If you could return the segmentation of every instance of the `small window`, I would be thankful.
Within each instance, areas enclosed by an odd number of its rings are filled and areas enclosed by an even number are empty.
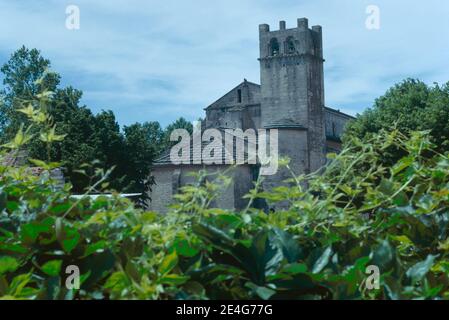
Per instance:
[[[242,90],[240,89],[239,88],[237,92],[238,96],[238,103],[242,103]]]
[[[276,38],[272,38],[274,39],[271,39],[269,47],[270,56],[278,56],[280,52],[280,48],[278,40]]]
[[[333,137],[334,137],[338,136],[336,134],[336,127],[334,122],[332,122],[332,133]]]
[[[285,44],[285,50],[287,54],[293,54],[297,51],[296,50],[294,39],[293,37],[288,37]]]

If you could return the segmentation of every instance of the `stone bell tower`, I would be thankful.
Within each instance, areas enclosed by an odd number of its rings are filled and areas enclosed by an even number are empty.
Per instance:
[[[279,135],[279,156],[288,156],[291,160],[290,165],[296,174],[313,172],[323,166],[325,162],[325,144],[326,146],[324,115],[324,89],[322,29],[319,25],[309,28],[307,18],[298,19],[296,27],[287,29],[285,21],[281,21],[279,30],[270,31],[270,26],[266,24],[259,25],[260,49],[261,87],[261,124],[264,129],[278,129]],[[289,175],[281,170],[278,174],[267,178],[267,183],[276,186]]]

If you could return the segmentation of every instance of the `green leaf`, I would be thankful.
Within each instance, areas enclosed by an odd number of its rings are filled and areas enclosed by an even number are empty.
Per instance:
[[[395,205],[400,207],[407,206],[409,203],[409,199],[406,193],[404,192],[400,192],[398,195],[397,194],[393,200],[393,201]]]
[[[52,276],[57,276],[59,275],[61,270],[62,260],[53,260],[44,264],[41,269],[42,269],[43,273],[44,271],[47,275]]]
[[[176,239],[174,242],[174,247],[177,253],[182,256],[189,257],[193,257],[199,253],[199,250],[191,245],[188,240],[184,239]]]
[[[21,236],[25,243],[34,243],[37,239],[41,233],[47,233],[51,232],[51,225],[47,223],[39,223],[35,222],[37,223],[31,223],[23,225],[21,229]]]
[[[6,251],[6,252],[10,252],[24,254],[28,252],[27,248],[22,245],[14,244],[1,244],[0,242],[0,249]]]
[[[7,211],[13,212],[19,209],[19,203],[16,201],[7,201],[6,206],[6,208],[9,210]]]
[[[32,118],[32,117],[35,113],[35,111],[32,104],[30,103],[29,102],[28,106],[17,110],[17,111],[22,113],[26,115],[28,118]]]
[[[308,269],[306,264],[293,263],[295,264],[288,265],[283,268],[283,271],[287,273],[294,274],[302,273],[306,273]]]
[[[313,267],[312,270],[313,273],[319,273],[326,267],[329,262],[330,258],[331,257],[333,252],[331,246],[329,246],[323,253],[319,259],[315,262]]]
[[[41,132],[40,136],[40,140],[47,143],[62,141],[66,136],[67,135],[57,135],[56,132],[56,127],[54,126],[47,132]]]
[[[178,261],[178,257],[176,251],[174,251],[174,252],[166,256],[159,267],[159,273],[163,275],[165,275],[167,274],[177,265]]]
[[[122,272],[115,272],[109,277],[104,285],[104,288],[108,289],[112,289],[116,291],[120,291],[126,289],[130,284],[130,282],[126,275]]]
[[[255,294],[263,300],[269,300],[276,292],[275,290],[268,288],[264,286],[258,286],[253,283],[247,283],[246,286],[254,291]]]
[[[9,294],[13,296],[20,296],[20,295],[28,283],[30,282],[31,278],[31,274],[22,274],[13,278],[12,282],[11,282],[9,290]]]
[[[218,247],[225,248],[234,246],[234,242],[232,238],[227,235],[226,233],[215,227],[211,225],[207,224],[195,224],[192,228],[195,233],[201,238],[210,242]]]
[[[139,273],[139,268],[137,264],[130,260],[126,263],[125,271],[128,277],[132,279],[136,282],[138,283],[140,282],[142,277],[140,271]]]
[[[58,204],[52,207],[51,207],[49,211],[53,214],[58,214],[66,212],[69,208],[70,210],[71,204],[69,203],[65,203],[61,204]]]
[[[1,275],[8,272],[12,272],[16,271],[19,266],[19,262],[14,258],[9,256],[2,256],[4,257],[0,257],[0,275]]]
[[[164,284],[178,286],[176,285],[181,285],[188,281],[191,278],[187,276],[185,276],[174,274],[169,274],[171,275],[166,275],[162,277],[159,279],[159,283]]]
[[[22,123],[16,135],[12,141],[3,145],[3,147],[11,149],[19,149],[23,146],[27,144],[33,137],[29,132],[31,128],[31,126],[29,126],[26,130],[25,132],[23,129],[24,125]]]
[[[434,264],[435,258],[439,257],[438,256],[430,255],[425,259],[427,260],[418,263],[413,266],[407,270],[406,275],[410,278],[411,278],[413,283],[414,283],[423,279],[426,274],[427,274]]]
[[[250,274],[253,282],[259,285],[263,285],[265,282],[265,277],[271,275],[275,274],[280,266],[280,264],[283,259],[282,251],[277,247],[274,244],[270,239],[267,231],[260,231],[253,239],[251,245],[249,255],[245,255],[245,250],[238,255],[244,263],[245,268]]]
[[[301,257],[302,251],[298,243],[291,234],[277,228],[274,229],[275,236],[275,240],[281,249],[284,256],[289,263],[293,263],[297,261]]]
[[[96,252],[104,250],[107,246],[107,242],[103,240],[97,242],[96,243],[90,244],[86,247],[85,252],[83,257],[86,257]]]
[[[65,252],[70,253],[78,244],[80,239],[80,235],[76,229],[72,228],[66,226],[65,228],[64,226],[64,231],[65,233],[61,244]]]
[[[371,255],[373,262],[373,264],[377,266],[382,270],[388,271],[392,268],[392,264],[394,260],[395,254],[395,253],[392,247],[388,241],[389,240],[384,240],[380,245],[375,248]]]
[[[29,159],[30,162],[35,165],[39,167],[45,168],[47,165],[48,164],[44,161],[37,159]]]
[[[380,183],[378,188],[379,192],[380,192],[388,196],[392,196],[396,191],[394,183],[386,179],[382,179],[381,183]]]
[[[82,272],[90,273],[88,278],[85,279],[84,285],[87,287],[95,285],[97,282],[106,277],[112,272],[116,263],[116,258],[114,254],[108,248],[104,252],[93,254],[81,260],[79,264],[79,268],[84,271]]]
[[[393,175],[396,175],[401,172],[405,169],[412,165],[414,161],[414,159],[412,156],[408,156],[403,158],[396,163],[391,170]]]

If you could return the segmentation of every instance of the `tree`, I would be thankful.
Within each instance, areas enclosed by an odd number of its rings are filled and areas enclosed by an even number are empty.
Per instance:
[[[436,144],[438,151],[444,152],[449,150],[449,83],[442,86],[437,85],[429,86],[421,81],[413,79],[407,79],[388,90],[385,95],[376,100],[373,107],[367,110],[357,117],[357,119],[349,123],[343,140],[346,144],[354,136],[361,138],[374,133],[378,132],[382,129],[390,130],[394,127],[405,133],[415,130],[430,130],[432,142]]]
[[[110,111],[103,111],[95,116],[95,132],[93,136],[93,140],[97,148],[96,156],[95,159],[99,160],[103,168],[108,168],[115,167],[111,177],[112,178],[111,185],[115,190],[120,190],[125,186],[124,184],[126,172],[126,160],[127,156],[125,150],[125,143],[123,135],[120,131],[120,127],[115,118],[114,112]]]
[[[183,129],[187,130],[191,135],[193,131],[193,124],[182,117],[181,117],[174,122],[166,127],[164,131],[163,143],[160,151],[163,152],[170,148],[171,147],[177,143],[175,142],[170,141],[170,136],[172,132],[176,129]]]
[[[90,172],[86,175],[81,174],[78,169],[84,164],[96,163],[96,166],[105,169],[115,166],[111,179],[111,186],[119,190],[124,187],[123,182],[126,173],[124,169],[125,147],[123,135],[112,111],[104,111],[95,116],[87,106],[80,106],[82,91],[69,87],[59,89],[60,75],[48,71],[51,66],[50,61],[42,57],[38,50],[23,47],[12,55],[10,60],[4,64],[1,70],[4,75],[4,88],[2,92],[4,103],[0,111],[0,116],[2,127],[1,140],[9,141],[16,132],[22,123],[27,124],[29,119],[16,110],[23,107],[22,101],[30,100],[44,90],[54,92],[46,110],[56,126],[57,133],[66,135],[64,140],[52,145],[49,158],[43,142],[38,139],[33,139],[27,146],[30,157],[35,159],[62,162],[66,170],[66,175],[72,184],[74,192],[82,192],[91,182],[89,176]],[[39,129],[36,125],[34,129],[37,133]]]
[[[22,47],[13,54],[0,70],[4,75],[4,88],[0,93],[4,101],[0,109],[0,139],[4,142],[9,141],[23,123],[28,124],[28,118],[17,110],[23,107],[22,102],[31,100],[44,90],[52,92],[52,96],[45,109],[56,126],[56,133],[66,137],[61,141],[53,143],[50,150],[46,149],[46,144],[38,139],[33,139],[27,146],[29,156],[35,159],[62,162],[65,168],[65,175],[73,186],[73,192],[80,193],[91,184],[91,176],[96,168],[107,169],[115,167],[110,177],[110,187],[122,191],[146,193],[152,182],[151,176],[151,165],[154,159],[174,143],[169,140],[172,130],[182,128],[192,132],[194,127],[185,118],[180,118],[163,130],[158,122],[148,122],[124,127],[123,133],[112,111],[103,111],[96,115],[86,106],[81,106],[82,91],[71,87],[59,88],[61,75],[49,71],[51,67],[50,61],[42,57],[39,50]],[[33,130],[38,132],[39,128],[35,125]],[[94,162],[95,166],[83,166]],[[82,167],[85,172],[78,170]]]
[[[44,89],[54,91],[60,82],[60,75],[48,71],[51,65],[49,60],[42,57],[39,50],[35,49],[30,50],[23,46],[20,49],[13,53],[8,62],[4,64],[0,70],[4,76],[3,84],[4,88],[1,92],[3,102],[0,108],[0,129],[3,134],[3,142],[8,141],[15,134],[21,123],[27,123],[27,118],[23,115],[15,111],[21,107],[21,102],[30,99]]]
[[[151,168],[153,161],[158,155],[160,152],[163,136],[163,130],[158,122],[146,122],[142,124],[138,123],[124,127],[126,158],[124,168],[126,171],[126,175],[127,191],[143,193],[142,200],[146,200],[146,195],[153,182],[151,175]]]

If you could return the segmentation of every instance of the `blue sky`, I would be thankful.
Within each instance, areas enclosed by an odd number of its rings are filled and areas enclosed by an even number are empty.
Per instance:
[[[354,115],[372,105],[373,100],[395,83],[407,77],[419,78],[429,83],[449,81],[449,2],[441,0],[418,1],[414,0],[231,0],[94,0],[0,0],[0,63],[4,63],[13,51],[23,45],[40,49],[45,57],[52,61],[53,69],[63,76],[63,85],[70,85],[84,91],[83,102],[96,112],[105,109],[112,109],[121,125],[146,121],[160,121],[163,126],[182,116],[192,121],[203,115],[204,108],[246,78],[259,84],[258,45],[258,24],[267,23],[277,30],[279,20],[287,20],[287,27],[295,26],[297,18],[308,17],[310,25],[323,25],[325,56],[326,105]],[[81,30],[69,30],[65,28],[66,5],[76,4],[81,10]],[[381,30],[365,29],[366,7],[371,4],[380,7]]]

